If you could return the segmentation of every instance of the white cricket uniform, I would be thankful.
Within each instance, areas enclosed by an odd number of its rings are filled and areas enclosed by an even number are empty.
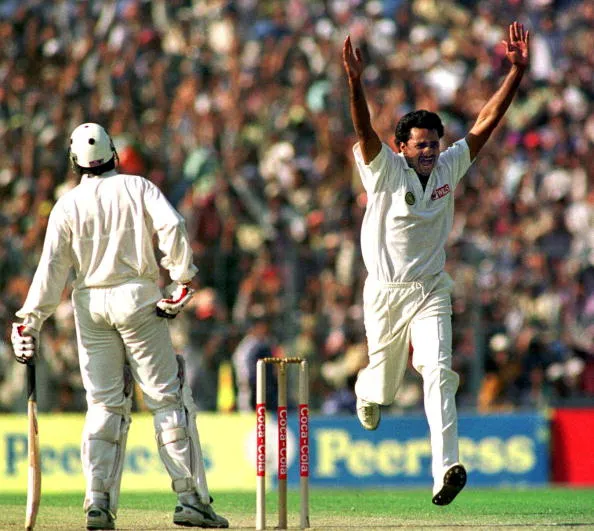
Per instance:
[[[397,154],[384,143],[380,152],[370,164],[365,164],[358,143],[352,149],[367,196],[367,204],[361,230],[362,255],[368,274],[364,289],[364,317],[369,353],[369,365],[359,373],[355,389],[358,396],[368,401],[384,405],[391,404],[403,379],[411,345],[413,349],[413,366],[422,375],[424,384],[424,404],[430,430],[433,459],[431,468],[436,483],[442,480],[444,470],[458,461],[457,417],[455,399],[459,378],[451,369],[452,343],[450,295],[453,281],[444,271],[446,242],[453,223],[455,187],[471,165],[469,147],[463,138],[441,153],[424,190],[419,179],[402,154]]]
[[[195,408],[183,383],[166,320],[157,316],[155,306],[162,295],[158,286],[159,270],[153,245],[153,235],[157,236],[158,246],[163,256],[161,262],[173,281],[189,282],[197,271],[184,220],[155,185],[143,177],[120,174],[113,170],[100,176],[84,175],[78,185],[59,199],[50,214],[41,258],[23,307],[15,314],[37,331],[57,307],[70,271],[75,270],[72,295],[81,373],[86,392],[88,409],[83,437],[82,457],[87,481],[86,506],[92,502],[93,491],[111,493],[111,511],[116,512],[123,455],[129,423],[130,399],[124,392],[124,365],[128,364],[145,397],[145,403],[155,416],[155,425],[162,457],[174,483],[175,491],[188,490],[189,481],[175,483],[179,479],[200,475],[197,487],[203,502],[209,498],[201,462],[191,464],[190,450],[172,447],[181,443],[167,433],[187,424],[186,416],[195,415]]]

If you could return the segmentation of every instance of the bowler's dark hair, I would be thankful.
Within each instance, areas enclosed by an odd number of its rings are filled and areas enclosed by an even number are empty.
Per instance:
[[[425,110],[418,110],[405,114],[399,121],[396,127],[395,135],[397,143],[403,142],[406,143],[410,138],[410,133],[412,128],[435,130],[440,138],[444,135],[444,128],[440,117],[435,113]]]

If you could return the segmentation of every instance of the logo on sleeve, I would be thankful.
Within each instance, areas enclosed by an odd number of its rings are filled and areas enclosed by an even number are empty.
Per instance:
[[[446,184],[434,190],[431,195],[431,200],[436,200],[441,198],[447,195],[451,190],[449,185],[447,184]]]
[[[414,194],[410,191],[405,194],[405,202],[409,205],[414,205],[416,200]]]

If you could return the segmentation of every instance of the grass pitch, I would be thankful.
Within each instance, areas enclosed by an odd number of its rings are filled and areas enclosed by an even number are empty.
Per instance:
[[[475,489],[467,487],[449,507],[432,506],[430,489],[340,490],[310,489],[311,529],[354,530],[427,529],[506,529],[594,529],[594,489],[542,488],[520,489]],[[130,493],[122,492],[117,527],[121,530],[159,530],[184,529],[172,524],[172,513],[176,498],[170,493]],[[35,530],[85,530],[85,524],[81,494],[43,494]],[[214,492],[216,511],[230,520],[230,529],[254,529],[255,511],[255,494],[248,492]],[[26,494],[0,494],[0,530],[24,529]],[[298,529],[298,493],[291,491],[289,495],[289,529]],[[276,492],[267,496],[267,526],[272,529],[277,525]]]

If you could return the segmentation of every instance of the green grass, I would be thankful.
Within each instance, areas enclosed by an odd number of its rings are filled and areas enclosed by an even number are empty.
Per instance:
[[[510,489],[488,489],[466,488],[449,507],[434,507],[430,501],[430,489],[342,490],[310,489],[311,529],[355,530],[424,529],[522,529],[594,529],[594,489],[554,488]],[[175,496],[169,493],[124,493],[121,496],[118,524],[120,530],[154,530],[183,529],[171,524]],[[65,494],[43,494],[36,530],[66,530],[85,529],[81,495]],[[255,495],[249,492],[215,492],[215,510],[229,519],[232,529],[254,529]],[[0,528],[2,530],[23,529],[26,495],[0,494]],[[289,528],[298,529],[298,492],[289,492]],[[276,527],[276,492],[267,496],[267,523],[269,528]]]

